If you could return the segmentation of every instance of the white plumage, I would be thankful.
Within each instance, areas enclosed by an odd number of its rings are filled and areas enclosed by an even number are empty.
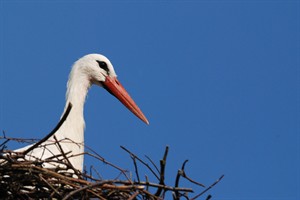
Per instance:
[[[116,74],[110,61],[105,56],[98,54],[89,54],[75,62],[70,73],[67,85],[66,102],[65,111],[70,101],[73,106],[66,120],[56,133],[54,135],[60,142],[62,148],[65,153],[69,152],[73,155],[80,155],[70,158],[71,164],[78,170],[82,171],[83,167],[84,139],[84,131],[85,127],[84,114],[84,104],[89,88],[94,84],[103,87],[122,102],[127,108],[143,121],[149,125],[149,122],[116,78]],[[60,149],[54,143],[53,135],[39,147],[34,149],[27,154],[27,159],[45,159],[61,153]],[[28,149],[31,145],[15,150],[19,152]],[[51,167],[50,165],[45,167]]]

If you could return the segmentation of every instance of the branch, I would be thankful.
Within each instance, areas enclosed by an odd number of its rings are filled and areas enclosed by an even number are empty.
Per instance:
[[[120,146],[121,148],[127,152],[132,156],[133,156],[144,165],[148,168],[157,179],[160,180],[160,178],[158,176],[149,165],[142,160],[137,156],[130,151],[126,148],[122,146]]]
[[[160,160],[160,180],[159,184],[164,185],[165,185],[164,181],[165,177],[165,169],[167,156],[169,148],[170,147],[166,146],[165,152],[162,160]],[[159,187],[157,191],[155,194],[155,196],[160,196],[160,195],[162,191],[161,187],[160,189]]]
[[[206,189],[202,192],[191,199],[192,200],[194,200],[199,197],[205,193],[218,183],[219,183],[224,176],[223,174],[221,177]],[[210,198],[209,196],[208,198]]]

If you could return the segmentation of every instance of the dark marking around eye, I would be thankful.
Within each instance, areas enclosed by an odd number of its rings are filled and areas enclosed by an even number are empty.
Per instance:
[[[96,60],[96,61],[101,69],[105,70],[109,76],[109,70],[107,65],[106,62],[102,61],[100,61]]]

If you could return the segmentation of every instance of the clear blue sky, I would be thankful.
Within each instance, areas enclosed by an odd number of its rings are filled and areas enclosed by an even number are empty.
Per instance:
[[[107,56],[112,62],[120,80],[149,119],[150,126],[145,125],[130,113],[116,100],[102,89],[94,86],[90,91],[85,108],[86,130],[86,143],[107,159],[127,169],[133,169],[130,159],[118,146],[124,145],[141,156],[145,154],[157,160],[162,156],[166,144],[170,146],[167,169],[168,183],[172,184],[177,170],[185,159],[190,160],[187,166],[187,173],[192,177],[207,185],[216,180],[220,175],[225,174],[225,178],[210,192],[214,199],[233,200],[298,200],[300,187],[299,86],[299,65],[300,5],[299,1],[235,1],[106,1],[0,1],[0,130],[5,130],[8,135],[14,137],[41,138],[50,131],[57,122],[63,110],[67,77],[71,66],[75,60],[88,53],[101,53]],[[110,173],[102,172],[103,164],[95,163],[104,178],[112,178]],[[94,161],[87,160],[85,164],[90,165]],[[11,148],[18,146],[11,144]]]

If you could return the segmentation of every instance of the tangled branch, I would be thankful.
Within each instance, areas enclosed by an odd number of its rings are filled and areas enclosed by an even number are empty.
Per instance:
[[[7,137],[4,131],[0,140],[4,141],[0,145],[0,190],[1,198],[6,199],[34,199],[53,198],[66,200],[69,199],[88,199],[95,198],[103,200],[123,200],[127,199],[160,200],[165,198],[167,193],[171,193],[174,200],[178,200],[182,198],[189,200],[193,200],[203,196],[209,190],[215,186],[223,177],[223,175],[216,181],[208,187],[194,180],[187,175],[185,168],[188,161],[184,161],[181,168],[175,176],[175,181],[174,185],[166,184],[166,179],[165,174],[169,147],[167,146],[158,167],[150,157],[146,156],[147,161],[145,161],[125,147],[121,146],[122,149],[129,154],[134,166],[135,179],[128,175],[128,171],[112,163],[105,159],[89,147],[85,146],[86,152],[83,154],[99,161],[118,171],[122,175],[114,179],[105,180],[100,177],[99,172],[93,166],[90,168],[98,174],[100,178],[95,177],[90,173],[79,171],[73,167],[69,159],[75,157],[84,155],[73,155],[72,152],[64,152],[62,146],[64,142],[74,142],[69,140],[58,140],[54,134],[59,128],[67,117],[72,107],[70,104],[61,120],[53,131],[44,138],[36,143],[26,150],[22,152],[15,152],[7,149],[8,142],[37,142],[33,139],[24,139]],[[43,143],[53,135],[54,140],[51,145],[55,144],[58,148],[59,152],[44,160],[30,157],[27,154],[36,148],[43,148],[47,149],[48,143]],[[193,197],[189,197],[194,191],[192,188],[180,187],[181,179],[185,179],[196,186],[204,189],[198,194]],[[140,169],[137,163],[139,163],[155,177],[156,181],[150,181],[146,175],[143,181],[139,173]],[[207,195],[206,200],[210,199],[212,195]]]

